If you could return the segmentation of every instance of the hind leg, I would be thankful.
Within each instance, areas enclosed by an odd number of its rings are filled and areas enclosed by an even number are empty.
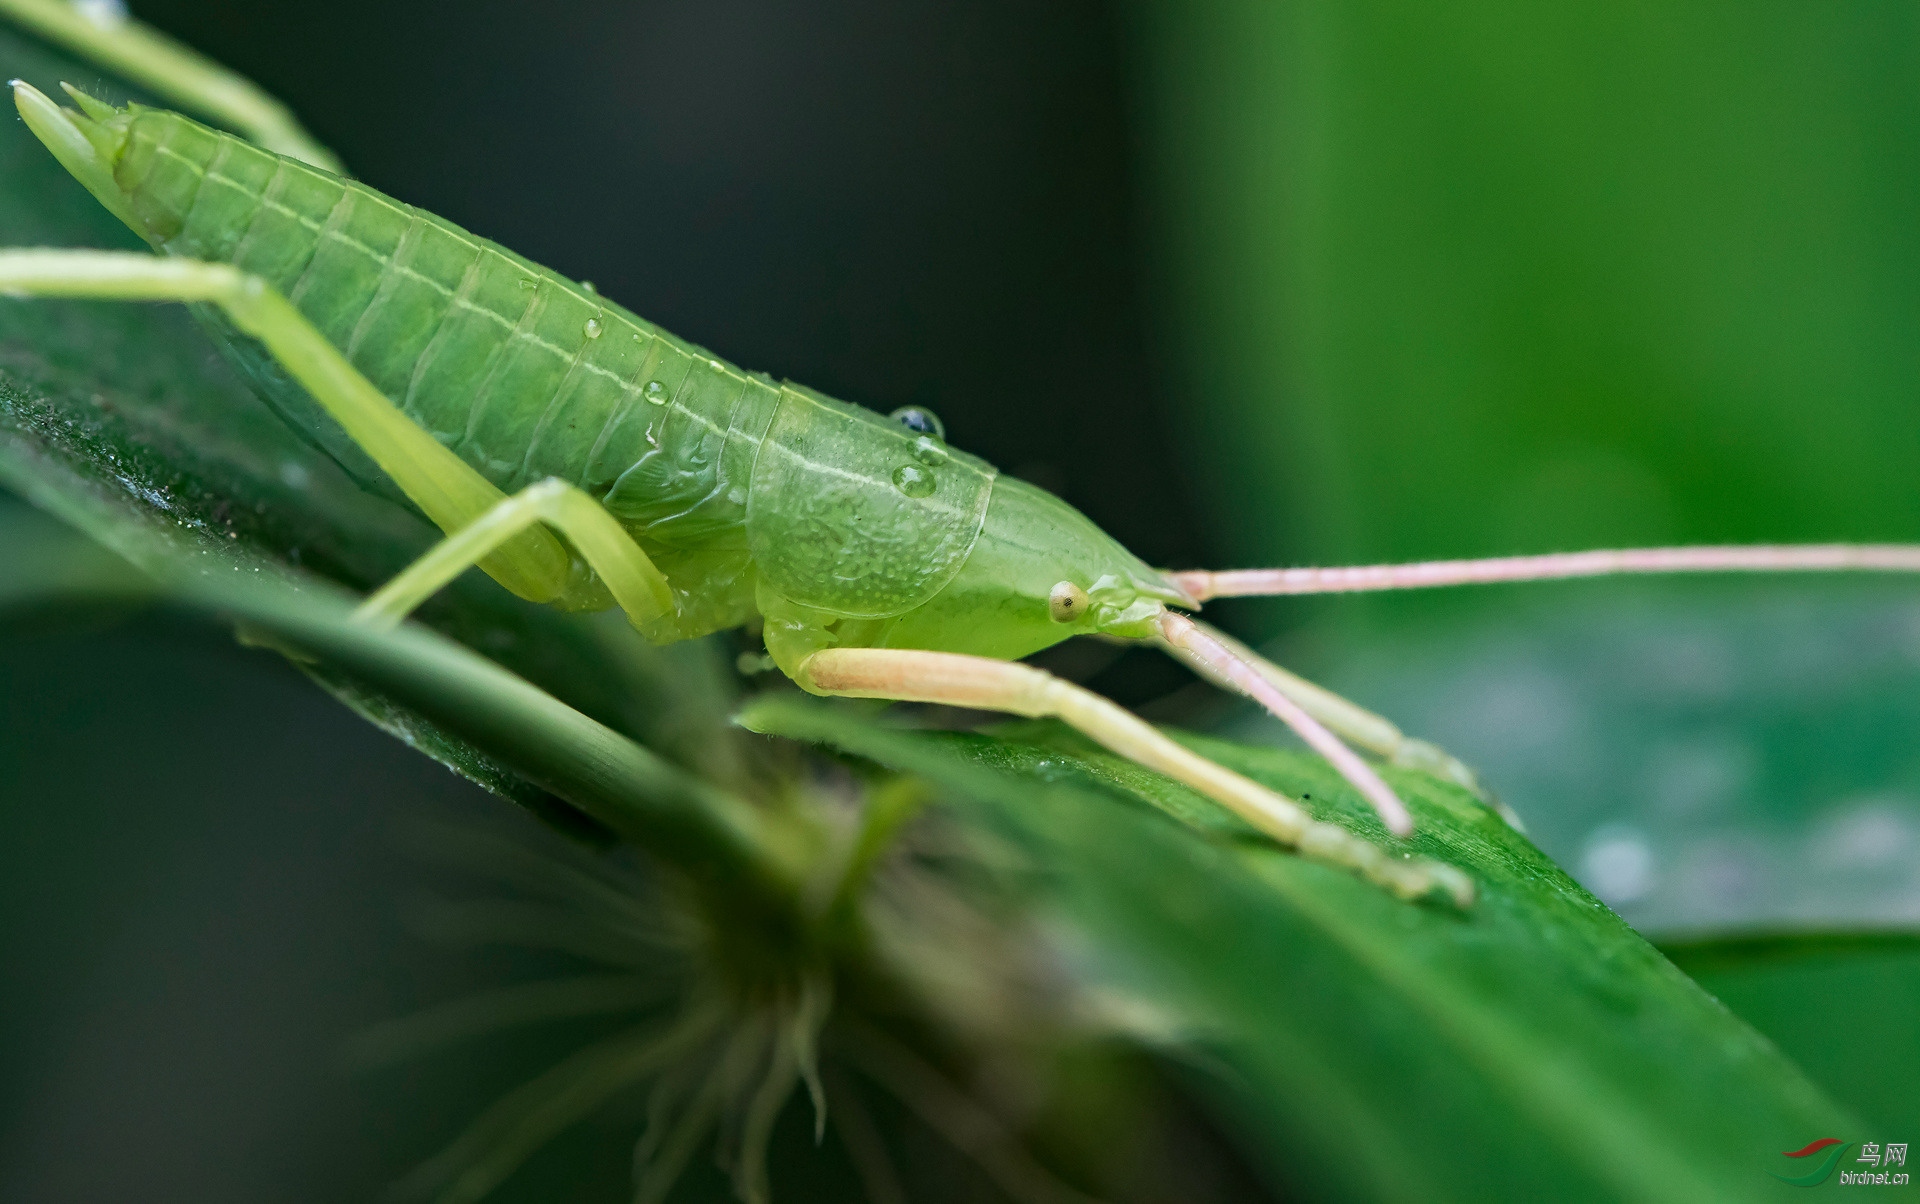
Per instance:
[[[511,591],[530,601],[580,604],[603,599],[601,584],[641,627],[673,610],[664,577],[614,519],[585,494],[560,482],[544,482],[511,499],[392,404],[282,296],[263,281],[228,265],[127,253],[51,250],[0,251],[0,293],[120,300],[210,302],[221,307],[241,331],[258,339],[432,521],[451,537],[374,598],[365,613],[370,620],[396,621],[458,572],[474,563]],[[601,580],[577,573],[569,550],[547,527],[564,532]]]

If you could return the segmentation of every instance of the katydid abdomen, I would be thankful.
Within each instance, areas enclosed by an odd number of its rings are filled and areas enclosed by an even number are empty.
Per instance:
[[[568,480],[602,501],[664,562],[662,566],[691,610],[688,634],[741,622],[751,610],[751,588],[745,570],[747,495],[756,448],[778,409],[783,390],[653,326],[576,283],[419,209],[167,112],[138,110],[113,173],[144,238],[166,255],[234,264],[275,286],[400,409],[507,493],[549,476]],[[390,481],[254,342],[236,337],[215,311],[202,307],[222,336],[220,340],[288,420],[369,486],[392,493]]]

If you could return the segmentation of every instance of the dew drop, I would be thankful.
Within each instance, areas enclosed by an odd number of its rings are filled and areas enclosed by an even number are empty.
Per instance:
[[[909,497],[922,498],[934,493],[935,483],[933,475],[916,465],[903,465],[895,470],[892,475],[893,484],[900,492]]]
[[[582,290],[589,294],[598,295],[597,287],[590,281],[584,280],[579,283]]]
[[[585,336],[590,339],[596,339],[601,336],[603,329],[602,325],[597,318],[589,318],[586,322],[584,328]]]
[[[929,467],[938,467],[948,463],[949,453],[936,439],[922,435],[913,445],[912,454],[920,463]]]
[[[518,285],[523,289],[530,290],[538,289],[538,281],[530,278],[521,278]]]
[[[643,389],[643,394],[648,402],[657,406],[664,406],[668,400],[667,388],[659,380],[650,380]]]
[[[919,435],[929,435],[936,439],[944,439],[945,435],[944,426],[938,417],[929,410],[915,405],[896,409],[887,416]]]
[[[736,506],[744,505],[747,499],[747,493],[742,487],[734,486],[726,495],[729,503]]]

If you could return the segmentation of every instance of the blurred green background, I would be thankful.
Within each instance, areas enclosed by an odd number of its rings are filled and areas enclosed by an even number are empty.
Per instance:
[[[345,2],[314,7],[148,0],[135,10],[285,96],[365,179],[559,268],[732,359],[877,407],[931,405],[959,443],[1064,495],[1151,560],[1178,565],[1350,562],[1677,541],[1920,538],[1919,14],[1910,5],[1395,3],[574,3],[558,15],[524,3]],[[389,1091],[344,1076],[333,1051],[357,1027],[445,996],[489,968],[420,954],[395,917],[418,872],[391,851],[396,817],[504,809],[337,709],[275,660],[188,626],[94,615],[82,628],[41,615],[0,643],[0,780],[12,805],[0,857],[1,970],[0,1199],[219,1199],[367,1196],[464,1106],[463,1081],[419,1084],[405,1125]],[[1479,765],[1548,851],[1651,936],[1796,925],[1911,927],[1920,916],[1920,594],[1900,583],[1800,581],[1576,584],[1221,607],[1230,626]],[[1892,1141],[1917,1127],[1919,957],[1881,945],[1804,956],[1697,960],[1689,968]],[[1055,664],[1158,716],[1274,735],[1151,656],[1061,653]]]
[[[1136,38],[1161,273],[1172,295],[1158,325],[1178,333],[1190,448],[1221,469],[1203,478],[1234,557],[1384,560],[1633,543],[1733,540],[1911,539],[1920,523],[1920,497],[1911,484],[1920,413],[1913,403],[1920,268],[1920,97],[1914,9],[1897,3],[1536,5],[1482,2],[1444,6],[1388,2],[1141,6]],[[1288,545],[1276,547],[1269,515],[1294,514]]]

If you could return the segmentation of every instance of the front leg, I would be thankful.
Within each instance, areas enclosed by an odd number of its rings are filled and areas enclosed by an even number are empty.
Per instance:
[[[1464,907],[1472,901],[1472,883],[1455,868],[1422,859],[1400,860],[1335,824],[1317,821],[1295,803],[1183,747],[1111,701],[1032,666],[975,656],[929,651],[849,648],[819,650],[801,662],[797,676],[804,687],[826,694],[933,703],[1063,721],[1116,754],[1175,779],[1218,802],[1262,832],[1317,859],[1348,867],[1405,898],[1421,897],[1439,888]]]
[[[1484,785],[1472,768],[1431,742],[1407,736],[1393,722],[1299,676],[1259,654],[1244,643],[1198,619],[1188,619],[1193,626],[1224,647],[1336,736],[1385,760],[1389,765],[1419,770],[1467,789],[1516,829],[1525,831],[1519,817]],[[1161,641],[1168,652],[1220,687],[1244,694],[1240,687],[1208,660],[1189,649]]]

